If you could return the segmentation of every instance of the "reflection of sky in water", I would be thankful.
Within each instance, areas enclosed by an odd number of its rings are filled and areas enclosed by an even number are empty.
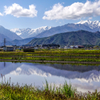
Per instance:
[[[95,89],[99,89],[97,90],[100,91],[100,71],[92,70],[85,72],[72,71],[62,70],[54,68],[49,65],[41,64],[24,63],[15,63],[7,62],[6,61],[5,66],[4,68],[4,63],[2,62],[0,62],[0,74],[6,75],[5,76],[6,80],[9,80],[10,76],[11,78],[11,82],[15,84],[18,82],[20,85],[25,84],[32,85],[30,84],[37,86],[43,86],[43,85],[47,79],[48,83],[53,83],[58,85],[59,84],[64,84],[64,83],[66,80],[68,84],[70,83],[76,88],[77,88],[78,91],[84,91],[82,92],[91,91],[91,92],[95,90]],[[1,81],[3,79],[1,78],[0,78]],[[67,65],[66,66],[67,68]]]

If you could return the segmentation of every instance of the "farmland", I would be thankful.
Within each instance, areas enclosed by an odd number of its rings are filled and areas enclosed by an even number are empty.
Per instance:
[[[25,52],[21,51],[5,52],[1,51],[0,54],[0,60],[10,60],[14,61],[12,60],[21,61],[31,61],[35,62],[33,61],[37,62],[35,61],[40,62],[38,61],[43,62],[65,62],[63,63],[70,62],[78,62],[82,63],[80,62],[96,63],[94,62],[99,63],[100,61],[100,50],[91,50],[75,49],[66,50],[62,49],[56,49],[48,50],[45,49],[41,50],[36,50],[33,52]]]

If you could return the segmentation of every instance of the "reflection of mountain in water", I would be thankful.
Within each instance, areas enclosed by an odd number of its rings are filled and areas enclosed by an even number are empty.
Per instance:
[[[37,64],[27,63],[16,63],[6,62],[6,66],[4,68],[4,63],[2,62],[0,62],[0,74],[5,75],[9,74],[22,75],[22,74],[26,75],[30,75],[34,74],[42,76],[49,76],[49,74],[45,72],[40,69],[36,68]],[[40,64],[37,65],[42,66]]]
[[[23,75],[31,75],[33,74],[45,77],[50,76],[59,76],[64,77],[70,79],[77,79],[81,81],[85,81],[89,82],[96,81],[100,81],[100,71],[99,71],[92,69],[89,71],[83,72],[73,71],[72,69],[72,71],[60,69],[55,69],[58,68],[60,66],[62,66],[65,68],[69,68],[67,69],[73,68],[73,65],[65,65],[64,67],[64,65],[56,64],[53,65],[52,63],[52,65],[48,64],[40,64],[24,63],[15,63],[7,62],[5,67],[1,67],[4,65],[2,64],[4,63],[0,62],[0,74],[6,75],[7,74],[21,75],[25,74]],[[84,67],[88,67],[93,68],[91,67],[93,66],[78,66],[77,65],[78,69],[83,70],[80,68]],[[97,66],[99,70],[99,68],[100,66]],[[95,68],[95,66],[93,67],[94,68]],[[58,65],[58,66],[58,67],[56,66]]]
[[[66,64],[68,65],[62,64],[48,64],[51,66],[57,69],[65,70],[70,71],[76,71],[81,72],[85,72],[89,71],[94,70],[100,71],[100,66],[97,66],[93,65],[95,66],[87,65],[89,66],[83,65],[76,65]]]
[[[9,73],[11,74],[20,75],[24,74],[25,75],[32,75],[33,74],[45,77],[50,76],[52,76],[50,74],[46,72],[39,68],[40,66],[41,68],[41,65],[33,64],[29,64],[29,66],[26,62],[26,64],[22,64],[13,71]],[[45,67],[46,67],[46,66],[45,65]]]
[[[39,67],[39,69],[42,69],[40,70],[47,72],[45,73],[50,73],[51,75],[60,76],[70,79],[79,79],[81,81],[85,81],[89,82],[96,81],[100,81],[100,71],[94,70],[89,71],[85,72],[71,71],[64,70],[58,69],[53,68],[48,66],[47,68],[43,66],[41,67]],[[86,67],[90,67],[88,66],[83,66]],[[38,69],[38,65],[37,67]],[[78,67],[80,67],[79,65]],[[67,65],[66,66],[67,68]]]
[[[10,73],[10,72],[14,70],[19,66],[20,66],[20,63],[16,63],[8,62],[0,62],[0,74],[1,74],[5,75]]]

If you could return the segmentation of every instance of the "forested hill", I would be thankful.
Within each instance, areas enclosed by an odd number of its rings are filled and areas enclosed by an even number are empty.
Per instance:
[[[43,38],[36,38],[29,42],[28,44],[35,46],[35,45],[50,44],[52,43],[62,45],[60,46],[65,46],[74,45],[72,44],[77,45],[86,45],[84,44],[91,45],[100,45],[100,32],[93,32],[95,33],[91,32],[85,31],[84,30],[80,30],[80,31],[67,32],[58,34],[51,36]]]

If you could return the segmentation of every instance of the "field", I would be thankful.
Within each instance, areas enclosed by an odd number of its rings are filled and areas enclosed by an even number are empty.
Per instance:
[[[28,85],[22,86],[17,85],[19,84],[13,85],[12,83],[12,86],[9,82],[5,83],[0,82],[0,100],[100,100],[100,92],[96,92],[98,91],[96,89],[95,92],[91,93],[92,92],[84,93],[80,93],[70,85],[68,85],[66,81],[64,84],[65,85],[61,85],[58,87],[47,84],[49,83],[46,80],[46,85],[40,89],[40,88],[33,86],[26,86]],[[64,63],[71,62],[79,62],[80,64],[84,62],[85,63],[100,63],[100,50],[88,50],[76,49],[70,50],[58,49],[56,49],[51,50],[36,50],[33,52],[26,52],[20,51],[6,52],[0,51],[0,61],[26,61],[24,62],[29,61],[33,62],[36,61],[42,62],[47,61],[45,62],[52,61],[56,61],[60,62],[63,61]]]
[[[35,61],[40,62],[38,61],[43,62],[63,62],[65,63],[69,61],[70,62],[81,62],[79,63],[84,62],[93,63],[97,62],[95,63],[100,63],[100,50],[90,50],[74,49],[68,50],[60,49],[44,50],[46,49],[42,50],[36,50],[33,52],[25,52],[21,51],[5,52],[1,51],[0,54],[0,59],[3,60],[10,60],[15,61],[13,60],[20,61],[31,61],[35,62],[33,61],[37,62]]]

